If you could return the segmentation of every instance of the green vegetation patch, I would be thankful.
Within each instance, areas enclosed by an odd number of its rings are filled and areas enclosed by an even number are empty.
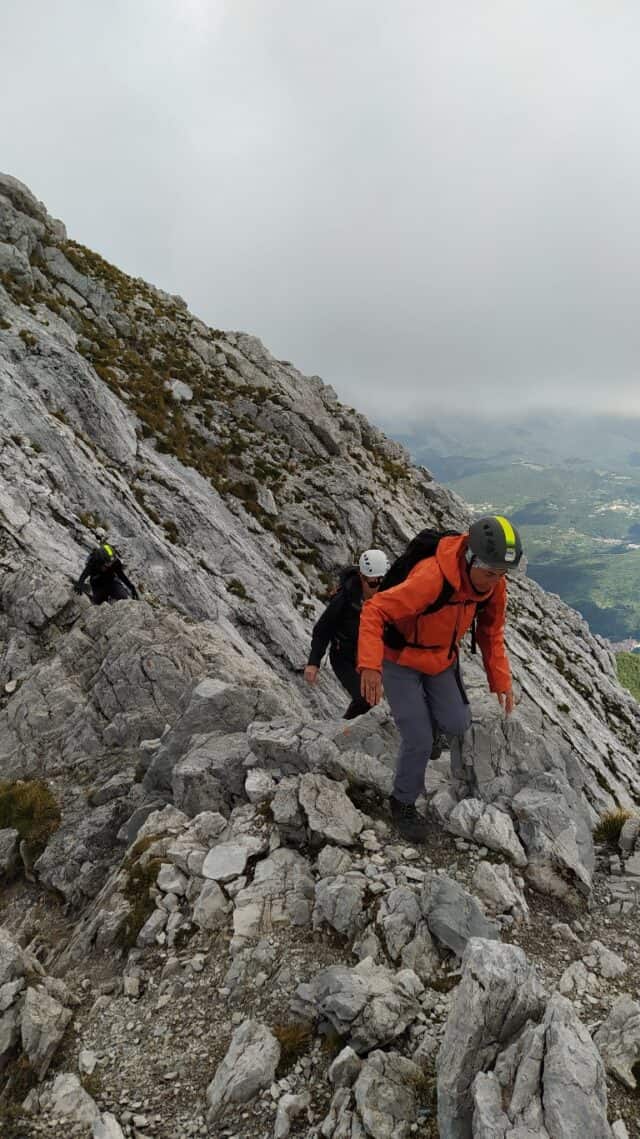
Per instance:
[[[61,819],[61,813],[57,801],[46,783],[40,780],[27,781],[0,781],[0,829],[12,828],[18,831],[21,840],[26,842],[29,855],[33,859],[43,851],[51,835],[58,829]]]
[[[163,860],[159,858],[151,858],[143,865],[141,860],[133,863],[128,859],[127,872],[127,880],[122,892],[130,907],[129,913],[119,934],[119,943],[125,948],[133,948],[136,944],[138,935],[155,908],[155,901],[150,892],[156,881]]]
[[[616,653],[617,670],[619,682],[634,696],[637,701],[640,701],[640,655],[626,652]]]

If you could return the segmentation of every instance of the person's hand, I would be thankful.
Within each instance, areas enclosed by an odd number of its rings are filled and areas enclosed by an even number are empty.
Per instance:
[[[513,690],[509,690],[509,691],[496,694],[500,704],[507,716],[510,715],[513,710],[515,704]]]
[[[363,697],[371,707],[378,705],[382,697],[382,677],[380,672],[374,669],[363,669],[361,672],[361,693]]]
[[[314,665],[307,665],[304,670],[304,678],[306,682],[312,685],[316,683],[317,681],[319,671],[319,667]]]

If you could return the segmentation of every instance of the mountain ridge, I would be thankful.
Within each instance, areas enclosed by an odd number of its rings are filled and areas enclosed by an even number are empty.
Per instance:
[[[129,1081],[142,1080],[155,1135],[215,1134],[221,1112],[242,1138],[256,1132],[237,1109],[219,1043],[238,1028],[237,1053],[250,1042],[265,1059],[258,1113],[261,1136],[273,1133],[267,1099],[275,1074],[276,1047],[251,1016],[274,1016],[297,984],[296,1008],[330,1009],[333,1027],[361,1053],[396,1043],[412,1023],[411,1055],[426,1036],[416,1028],[432,1001],[439,1035],[462,1033],[454,1002],[434,997],[455,952],[477,931],[488,962],[497,951],[507,984],[522,968],[512,947],[487,948],[495,937],[509,935],[512,902],[493,923],[465,893],[482,847],[520,870],[525,882],[572,916],[602,889],[590,830],[604,812],[640,802],[637,754],[640,708],[618,684],[613,657],[577,614],[527,580],[511,584],[507,639],[520,701],[514,719],[504,721],[477,659],[464,649],[463,667],[475,714],[470,739],[476,793],[457,802],[446,759],[429,769],[430,811],[444,830],[445,862],[434,838],[427,858],[401,853],[379,804],[388,792],[397,734],[384,706],[350,726],[334,719],[344,697],[327,669],[317,693],[303,687],[301,674],[313,622],[337,570],[365,546],[380,545],[393,555],[424,525],[466,528],[468,508],[322,382],[276,359],[252,336],[206,328],[179,299],[128,276],[73,241],[22,183],[0,174],[0,753],[3,775],[12,781],[46,780],[61,807],[61,824],[37,852],[11,827],[2,868],[25,873],[3,903],[3,951],[11,957],[6,1062],[24,1054],[44,1075],[56,1047],[67,1068],[76,1060],[56,1029],[46,1064],[28,1029],[31,1006],[74,1008],[77,1030],[100,1057],[108,1087],[100,1100],[99,1126],[115,1137],[119,1064]],[[327,1095],[326,1064],[314,1043],[307,1058],[317,1076],[308,1135],[346,1135],[374,1110],[363,1089],[381,1063],[387,1083],[418,1079],[405,1054],[375,1051],[363,1062],[360,1092]],[[174,1098],[154,1086],[140,1048],[127,1045],[127,1018],[141,1027],[157,1013],[165,1027],[153,1045],[167,1072],[177,1065],[178,1023],[162,1020],[172,993],[191,1027],[203,1031],[198,1005],[206,1001],[217,1031],[205,1050],[209,1089],[197,1074],[198,1034],[183,1043],[190,1060]],[[70,592],[98,524],[105,525],[141,592],[141,601],[96,608]],[[344,1024],[327,995],[334,983],[366,992],[370,1010],[384,992],[390,1019]],[[56,1082],[35,1083],[31,1103],[34,1133],[56,1133]],[[453,1111],[473,1134],[468,1093],[440,1078],[441,1131]],[[83,1004],[82,977],[91,989],[101,970],[110,970],[106,1005]],[[34,927],[33,907],[47,909],[47,890],[64,902],[64,917]],[[441,909],[451,906],[471,922],[462,939],[449,937]],[[613,893],[611,903],[622,924],[635,912],[632,894]],[[250,1018],[235,1022],[225,1001],[239,985]],[[411,1095],[398,1120],[434,1119]],[[557,1019],[562,1012],[535,995],[530,1016]],[[286,977],[274,959],[275,943],[298,964]],[[144,1135],[149,1126],[119,1112],[126,1133]],[[275,1098],[291,1095],[308,1069],[300,1067]],[[18,946],[39,951],[44,979]],[[448,861],[457,849],[470,853],[464,871]],[[39,978],[24,996],[19,978],[33,970]],[[456,1049],[481,1071],[470,1041]],[[370,1135],[392,1134],[389,1125],[368,1122]],[[81,1135],[97,1121],[76,1116]],[[268,991],[252,984],[261,972],[269,979]],[[361,966],[350,964],[362,938]]]

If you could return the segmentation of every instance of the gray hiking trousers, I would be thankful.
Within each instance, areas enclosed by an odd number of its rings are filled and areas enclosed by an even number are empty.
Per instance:
[[[397,762],[393,792],[394,798],[404,803],[414,803],[417,797],[424,792],[425,771],[431,752],[434,736],[437,730],[450,737],[462,737],[471,725],[471,713],[457,663],[438,675],[431,676],[390,661],[383,661],[383,686],[393,717],[401,736],[401,746]]]

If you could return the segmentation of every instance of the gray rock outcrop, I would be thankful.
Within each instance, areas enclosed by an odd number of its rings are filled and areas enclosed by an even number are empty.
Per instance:
[[[519,948],[477,938],[470,941],[464,954],[462,979],[455,994],[442,1046],[437,1059],[438,1081],[438,1122],[441,1134],[453,1139],[472,1139],[473,1083],[477,1074],[492,1068],[501,1050],[510,1044],[530,1019],[539,1019],[544,1009],[544,993],[533,968],[528,964],[524,952]]]
[[[280,1056],[280,1044],[266,1026],[248,1018],[234,1033],[229,1048],[207,1090],[208,1118],[210,1123],[219,1118],[229,1104],[245,1103],[254,1097],[256,1093],[272,1082]]]
[[[352,1048],[358,1053],[365,1053],[382,1044],[388,1043],[402,1032],[420,1013],[419,998],[423,988],[419,979],[411,970],[405,969],[394,974],[384,966],[377,966],[368,958],[353,968],[334,966],[320,971],[311,982],[298,986],[292,1005],[292,1011],[304,1019],[312,1020],[321,1019],[328,1020],[339,1034],[346,1037]]]
[[[423,892],[422,907],[430,932],[439,942],[461,958],[467,945],[472,938],[499,939],[500,935],[499,927],[485,916],[477,900],[453,880],[443,875],[427,884]]]
[[[635,1091],[638,1085],[637,1076],[637,1066],[640,1061],[640,1004],[632,999],[628,994],[623,994],[615,1000],[608,1016],[594,1036],[595,1043],[603,1059],[607,1071],[614,1076],[627,1087]]]

